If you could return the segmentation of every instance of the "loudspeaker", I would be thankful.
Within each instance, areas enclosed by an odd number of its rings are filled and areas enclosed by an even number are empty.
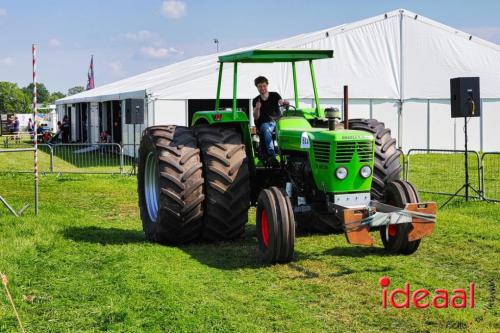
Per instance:
[[[125,123],[128,124],[143,124],[144,122],[144,100],[142,99],[126,99],[125,102]]]
[[[480,82],[479,77],[461,77],[450,79],[450,88],[451,110],[451,118],[466,117],[479,117],[481,112],[480,95]]]

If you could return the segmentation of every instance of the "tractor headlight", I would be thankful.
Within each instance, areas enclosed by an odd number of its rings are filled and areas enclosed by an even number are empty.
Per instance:
[[[367,178],[371,176],[372,173],[372,169],[368,166],[363,166],[360,170],[360,174],[363,178]]]
[[[340,180],[342,180],[346,178],[348,174],[348,172],[346,168],[344,167],[338,167],[335,172],[336,177]]]

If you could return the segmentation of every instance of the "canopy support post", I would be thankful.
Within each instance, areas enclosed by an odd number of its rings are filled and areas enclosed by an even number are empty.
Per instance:
[[[233,79],[233,108],[232,106],[233,119],[236,119],[237,103],[237,62],[234,62]]]
[[[221,61],[219,67],[218,81],[216,97],[216,101],[215,110],[217,111],[219,110],[220,102],[220,98],[221,84],[223,68],[223,64]]]
[[[317,91],[317,87],[315,77],[314,69],[312,60],[309,60],[309,64],[312,82],[314,94],[315,107],[316,111],[316,116],[321,119],[324,118],[324,114],[321,112],[319,100]]]
[[[299,99],[297,83],[296,70],[296,64],[294,60],[292,63],[293,82],[294,86],[294,91],[295,107],[298,108],[299,106]]]

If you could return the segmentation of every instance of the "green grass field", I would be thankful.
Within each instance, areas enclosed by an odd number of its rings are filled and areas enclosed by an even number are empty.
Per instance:
[[[439,212],[436,232],[429,238],[425,239],[416,254],[409,256],[387,255],[381,248],[380,240],[375,248],[355,247],[347,244],[343,235],[299,235],[296,246],[296,260],[289,264],[266,266],[261,264],[256,248],[254,213],[252,209],[244,239],[234,242],[169,247],[145,242],[138,214],[135,178],[126,176],[46,175],[40,181],[41,214],[35,218],[31,210],[19,220],[10,215],[0,206],[0,269],[10,280],[9,287],[28,332],[272,332],[436,332],[443,331],[498,332],[500,327],[498,298],[493,289],[499,285],[500,205],[475,202],[467,204],[456,203]],[[404,309],[381,309],[381,291],[377,280],[384,275],[391,277],[391,287],[402,287],[407,280],[413,288],[465,288],[471,280],[476,283],[476,309]],[[29,175],[0,175],[0,193],[19,209],[24,202],[32,202],[32,181]],[[0,294],[0,332],[17,332],[16,321],[5,296]]]

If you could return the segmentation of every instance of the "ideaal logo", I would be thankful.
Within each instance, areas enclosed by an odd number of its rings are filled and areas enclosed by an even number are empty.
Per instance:
[[[379,283],[382,288],[382,307],[387,308],[389,303],[394,308],[402,309],[403,308],[410,308],[410,303],[416,308],[422,309],[423,308],[433,307],[438,309],[451,307],[459,309],[460,308],[474,308],[474,296],[475,286],[473,282],[469,283],[469,287],[468,290],[459,288],[460,289],[454,289],[450,292],[445,289],[436,289],[432,292],[426,289],[422,288],[411,291],[411,287],[409,282],[406,282],[404,288],[396,288],[391,291],[386,288],[390,286],[390,279],[384,276],[379,279]]]

